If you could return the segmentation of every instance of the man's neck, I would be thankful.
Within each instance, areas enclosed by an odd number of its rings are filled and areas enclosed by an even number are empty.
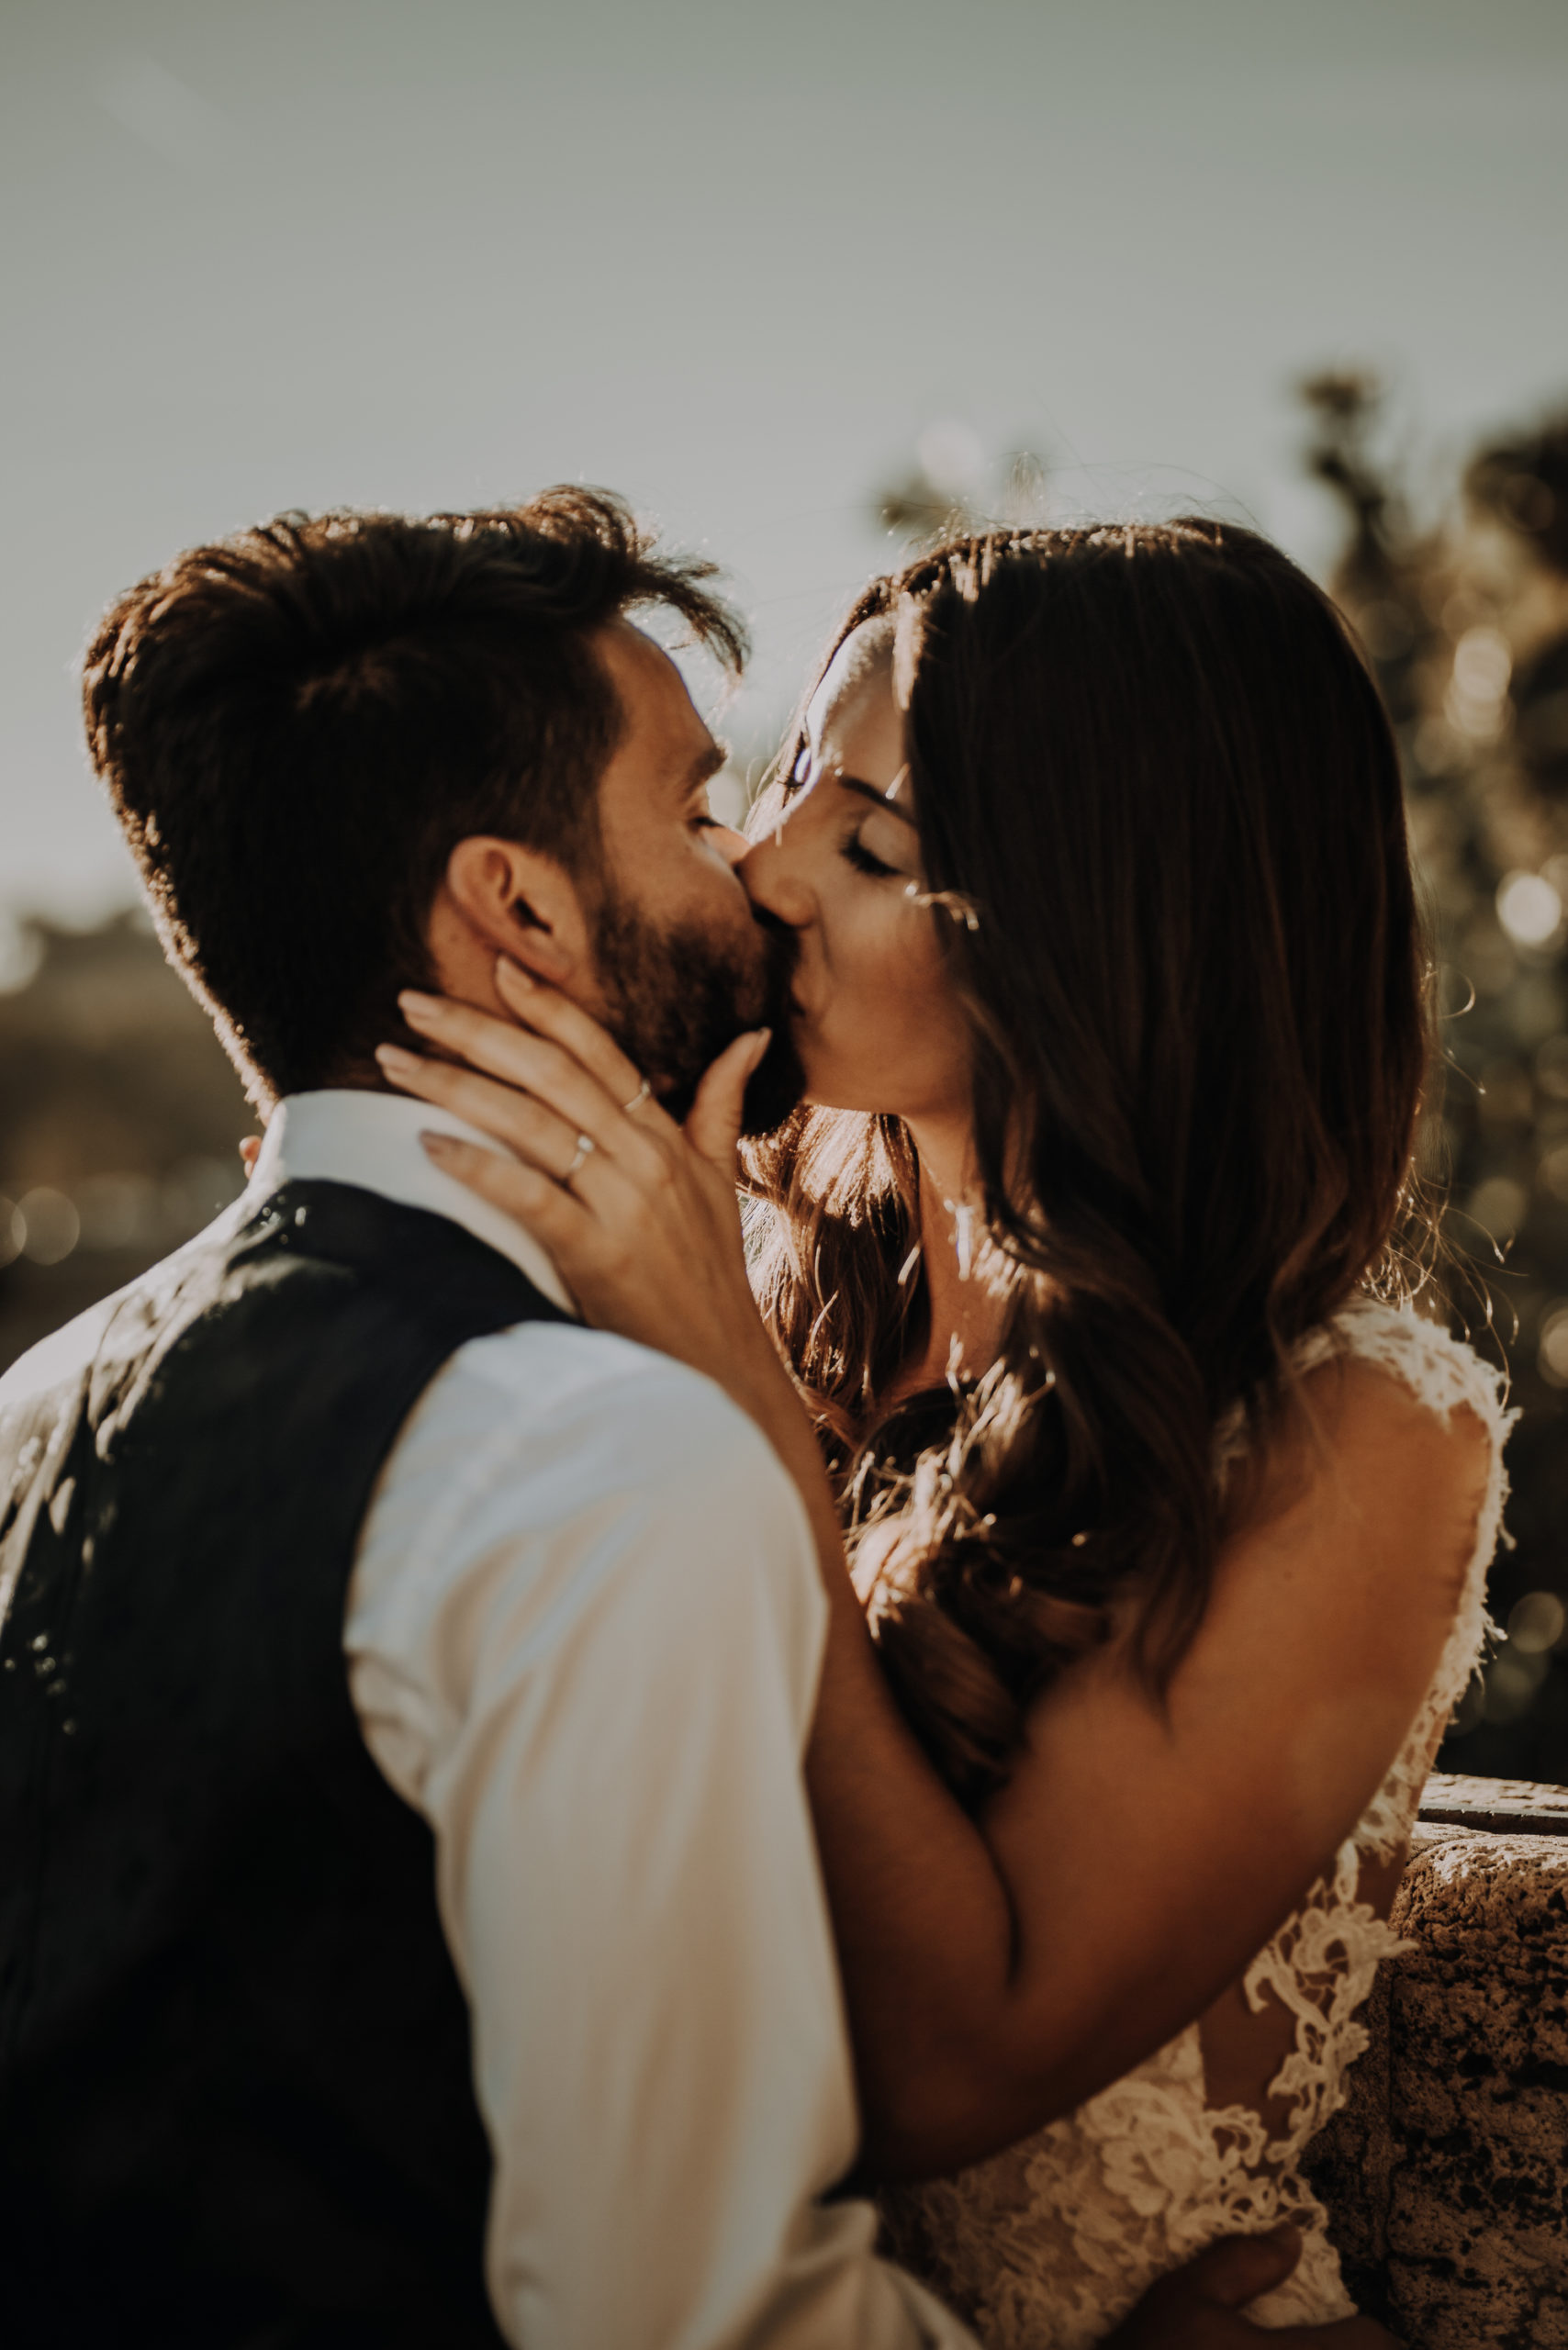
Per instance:
[[[510,1217],[434,1165],[420,1139],[426,1128],[451,1134],[494,1151],[494,1140],[450,1113],[388,1088],[333,1087],[288,1096],[277,1104],[252,1172],[251,1193],[257,1198],[290,1181],[323,1181],[345,1184],[449,1217],[519,1267],[554,1302],[572,1311],[569,1296],[543,1246]]]

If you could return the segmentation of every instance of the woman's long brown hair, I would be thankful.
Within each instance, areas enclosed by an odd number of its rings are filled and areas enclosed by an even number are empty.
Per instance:
[[[914,806],[937,930],[973,1035],[973,1137],[989,1238],[1004,1263],[1005,1326],[998,1360],[976,1384],[877,1419],[890,1381],[925,1337],[924,1281],[908,1270],[919,1230],[917,1159],[898,1120],[808,1108],[750,1153],[756,1278],[764,1308],[840,1449],[851,1520],[875,1565],[870,1595],[883,1663],[911,1722],[954,1789],[974,1803],[1006,1779],[1033,1700],[1062,1667],[1104,1636],[1113,1606],[1135,1607],[1143,1667],[1163,1687],[1204,1613],[1221,1528],[1212,1460],[1215,1423],[1238,1404],[1261,1436],[1282,1407],[1292,1343],[1362,1290],[1400,1288],[1394,1237],[1409,1204],[1414,1131],[1428,1053],[1426,953],[1411,879],[1396,750],[1377,690],[1331,602],[1280,552],[1247,531],[1191,521],[955,538],[864,591],[828,651],[867,620],[890,615]]]

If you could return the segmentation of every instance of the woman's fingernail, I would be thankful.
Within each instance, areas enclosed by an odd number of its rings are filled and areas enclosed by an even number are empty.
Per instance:
[[[398,1000],[399,1007],[411,1022],[437,1020],[446,1009],[440,1000],[411,990],[406,990],[399,992]]]
[[[771,1042],[772,1032],[770,1027],[765,1027],[755,1033],[753,1056],[749,1066],[753,1071],[758,1067]]]
[[[375,1048],[375,1057],[383,1069],[401,1074],[412,1073],[422,1068],[423,1064],[420,1057],[390,1044],[382,1044]]]
[[[534,990],[536,983],[532,974],[510,957],[503,955],[498,958],[497,975],[498,979],[503,979],[526,990]]]
[[[434,1130],[421,1130],[419,1138],[427,1153],[435,1158],[454,1154],[462,1147],[456,1139]]]

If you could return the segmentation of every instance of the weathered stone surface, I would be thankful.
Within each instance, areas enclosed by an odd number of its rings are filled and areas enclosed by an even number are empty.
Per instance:
[[[1428,1824],[1445,1823],[1506,1833],[1554,1834],[1568,1836],[1568,1787],[1537,1783],[1487,1779],[1472,1775],[1433,1774],[1426,1785],[1420,1806],[1420,1819]]]
[[[1373,2043],[1352,2075],[1350,2101],[1314,2150],[1314,2181],[1330,2209],[1351,2292],[1414,2350],[1526,2350],[1568,2344],[1568,1838],[1423,1827],[1392,1920],[1417,1946],[1385,1968],[1368,2013]]]

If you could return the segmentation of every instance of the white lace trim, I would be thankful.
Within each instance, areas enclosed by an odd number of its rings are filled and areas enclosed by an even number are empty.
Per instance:
[[[1337,1353],[1349,1352],[1388,1371],[1444,1420],[1462,1405],[1473,1409],[1490,1437],[1488,1480],[1458,1610],[1432,1683],[1382,1786],[1359,1822],[1354,1841],[1361,1852],[1386,1860],[1399,1851],[1408,1835],[1435,1746],[1496,1629],[1485,1611],[1485,1581],[1498,1542],[1508,1490],[1503,1447],[1518,1413],[1506,1407],[1503,1376],[1445,1330],[1406,1311],[1362,1300],[1341,1314],[1328,1329],[1314,1334],[1296,1352],[1297,1367],[1305,1373]]]
[[[1345,2099],[1345,2077],[1369,2039],[1360,2017],[1382,1960],[1407,1947],[1358,1895],[1362,1858],[1390,1859],[1406,1841],[1439,1734],[1479,1662],[1489,1629],[1484,1590],[1507,1493],[1502,1449],[1515,1415],[1506,1408],[1500,1378],[1465,1345],[1409,1312],[1368,1300],[1356,1303],[1295,1350],[1302,1373],[1343,1352],[1382,1366],[1445,1419],[1461,1404],[1474,1409],[1492,1438],[1489,1478],[1454,1623],[1429,1689],[1379,1790],[1338,1856],[1332,1879],[1320,1881],[1246,1972],[1243,1991],[1255,2012],[1274,1998],[1294,2019],[1294,2047],[1268,2088],[1289,2116],[1279,2138],[1249,2106],[1207,2109],[1201,2038],[1194,2024],[1132,2074],[1028,2140],[946,2180],[887,2194],[882,2205],[892,2248],[967,2317],[989,2350],[1089,2350],[1158,2277],[1223,2232],[1265,2228],[1287,2215],[1304,2229],[1304,2255],[1287,2284],[1252,2305],[1249,2314],[1266,2327],[1324,2322],[1353,2314],[1319,2206],[1299,2168],[1309,2143]],[[1217,1433],[1215,1471],[1220,1481],[1245,1449],[1245,1427],[1235,1414]]]

